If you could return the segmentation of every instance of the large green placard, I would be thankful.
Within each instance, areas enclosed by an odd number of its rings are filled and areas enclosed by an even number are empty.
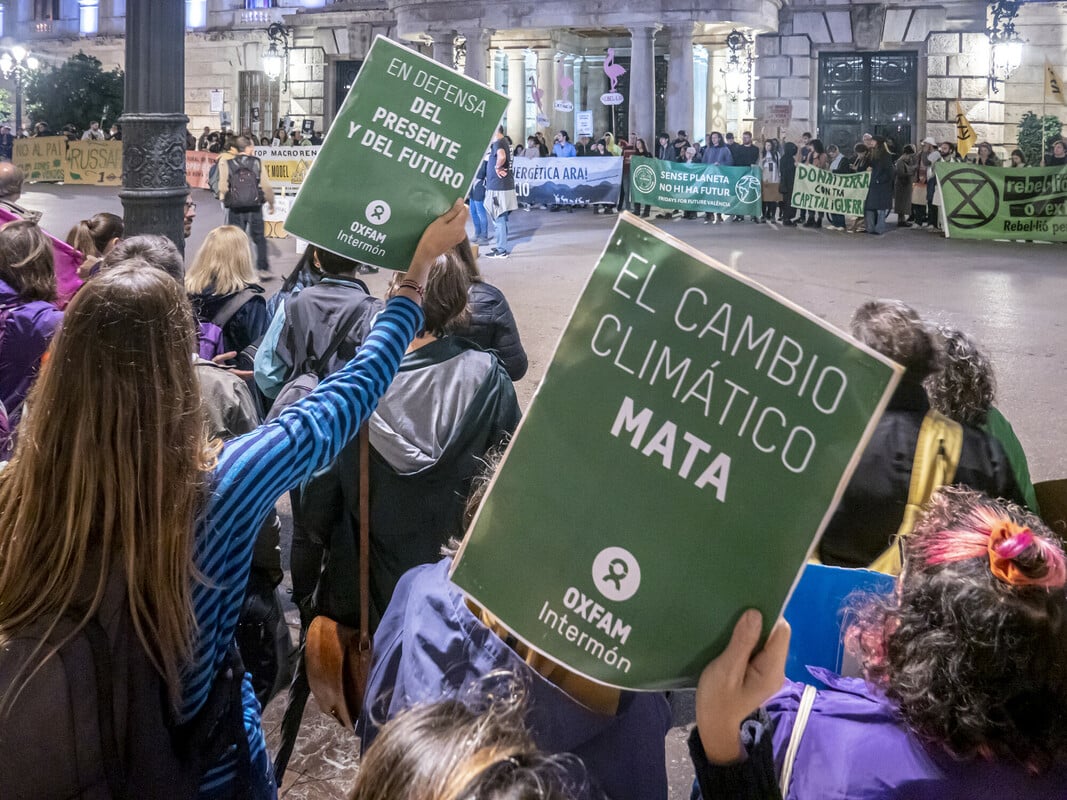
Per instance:
[[[1001,168],[955,163],[936,163],[935,170],[943,203],[942,212],[947,237],[962,238],[1025,240],[1067,242],[1067,167],[1029,168]]]
[[[599,682],[624,688],[651,690],[693,686],[701,670],[724,646],[743,608],[758,607],[769,626],[780,613],[797,576],[899,378],[901,369],[812,315],[629,214],[623,214],[581,297],[545,376],[476,517],[454,566],[453,580],[532,648]]]
[[[304,180],[286,222],[287,231],[335,253],[365,263],[396,270],[406,270],[424,228],[466,193],[507,104],[507,97],[420,54],[379,35],[373,45],[312,166]]]
[[[661,208],[703,212],[758,216],[762,214],[762,193],[761,172],[759,167],[723,167],[698,163],[688,164],[643,157],[633,157],[630,164],[632,200],[637,203],[654,205]]]

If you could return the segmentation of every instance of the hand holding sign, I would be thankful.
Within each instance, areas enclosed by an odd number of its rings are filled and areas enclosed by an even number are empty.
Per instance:
[[[790,627],[783,619],[775,626],[761,651],[753,655],[762,631],[761,614],[754,608],[743,614],[736,625],[726,650],[705,668],[699,680],[696,696],[696,721],[705,753],[711,763],[725,764],[739,760],[742,756],[740,729],[742,722],[780,689],[785,679],[785,665],[789,647]]]
[[[425,230],[420,239],[407,274],[408,278],[424,286],[430,268],[435,260],[466,237],[466,225],[469,218],[469,212],[462,199],[457,199],[448,211],[435,219]]]

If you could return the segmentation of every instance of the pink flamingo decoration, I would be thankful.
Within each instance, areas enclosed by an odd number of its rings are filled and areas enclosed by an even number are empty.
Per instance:
[[[560,100],[566,100],[568,93],[573,85],[574,81],[564,73],[562,64],[560,64],[559,76],[558,81],[560,89]]]
[[[544,95],[544,91],[536,85],[535,77],[530,76],[530,85],[533,99],[538,110],[542,112],[542,99]]]
[[[613,48],[608,48],[603,70],[610,80],[611,84],[611,92],[615,94],[618,80],[621,76],[626,73],[626,69],[622,66],[615,63],[615,52]]]

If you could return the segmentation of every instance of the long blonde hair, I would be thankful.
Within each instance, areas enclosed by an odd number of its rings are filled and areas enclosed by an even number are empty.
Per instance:
[[[191,358],[197,343],[191,307],[179,284],[168,275],[136,259],[105,272],[84,285],[72,302],[27,404],[31,411],[24,419],[12,460],[0,473],[0,645],[29,626],[45,622],[48,632],[15,680],[2,691],[5,706],[61,644],[45,645],[61,617],[77,607],[78,631],[98,610],[113,569],[123,570],[130,616],[139,641],[169,687],[172,704],[180,702],[181,668],[191,660],[196,634],[192,600],[194,522],[216,451],[205,439],[200,396]]]
[[[210,292],[215,295],[227,295],[243,290],[247,285],[257,282],[254,274],[250,240],[244,231],[236,226],[223,225],[210,232],[200,249],[186,275],[185,282],[186,291],[194,295]]]

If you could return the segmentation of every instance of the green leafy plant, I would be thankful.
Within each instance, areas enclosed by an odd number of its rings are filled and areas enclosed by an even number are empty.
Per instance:
[[[79,130],[86,130],[92,120],[100,121],[104,128],[116,121],[123,111],[124,88],[124,72],[117,68],[105,72],[100,59],[80,52],[58,66],[45,66],[29,74],[26,79],[25,94],[28,112],[34,122],[45,121],[55,133],[68,123],[72,123]]]
[[[1033,166],[1040,165],[1046,142],[1061,136],[1063,124],[1058,117],[1051,115],[1040,117],[1032,111],[1028,111],[1022,118],[1018,127],[1018,147],[1023,153],[1027,164]]]

